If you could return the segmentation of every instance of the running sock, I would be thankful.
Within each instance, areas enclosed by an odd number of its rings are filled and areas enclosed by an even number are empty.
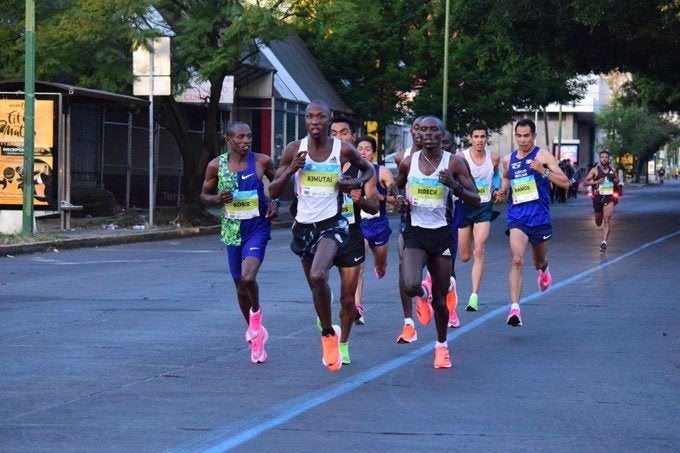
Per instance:
[[[405,318],[404,321],[404,325],[407,325],[414,326],[414,322],[412,318]]]
[[[437,341],[436,343],[436,347],[443,347],[448,349],[448,344],[445,340],[445,342],[441,342]]]
[[[519,303],[512,303],[511,305],[511,309],[518,309],[520,308]]]

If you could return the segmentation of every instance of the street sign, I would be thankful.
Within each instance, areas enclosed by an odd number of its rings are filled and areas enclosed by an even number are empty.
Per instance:
[[[150,87],[151,85],[150,76],[153,80],[153,95],[158,96],[166,96],[171,94],[170,72],[170,37],[155,38],[148,43],[153,50],[153,60],[151,59],[149,50],[140,45],[133,53],[133,75],[136,76],[133,88],[133,94],[137,96],[145,96],[150,94]],[[153,74],[151,74],[151,68],[153,68]]]

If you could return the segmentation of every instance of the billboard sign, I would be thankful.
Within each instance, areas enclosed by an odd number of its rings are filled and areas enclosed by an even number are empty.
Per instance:
[[[19,207],[23,205],[23,182],[27,175],[23,168],[24,162],[24,140],[25,134],[24,97],[16,99],[0,99],[0,206],[12,206]],[[34,167],[31,176],[34,182],[34,205],[44,207],[56,204],[56,173],[54,169],[55,161],[54,155],[56,150],[55,137],[55,100],[35,100],[35,109]]]

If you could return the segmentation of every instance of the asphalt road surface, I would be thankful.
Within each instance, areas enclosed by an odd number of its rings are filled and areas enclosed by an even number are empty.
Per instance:
[[[246,452],[405,451],[680,451],[680,181],[627,190],[617,208],[607,253],[599,253],[600,235],[587,197],[552,206],[554,234],[549,253],[554,285],[545,293],[539,293],[529,251],[526,256],[522,309],[524,327],[507,327],[509,254],[503,215],[493,223],[477,314],[463,311],[469,292],[471,263],[456,262],[462,327],[449,330],[449,346],[454,364],[452,369],[433,369],[434,327],[416,324],[419,340],[406,346],[395,342],[403,321],[397,290],[396,216],[387,278],[376,281],[369,257],[364,300],[366,325],[353,327],[350,342],[351,364],[332,374],[321,364],[321,348],[310,294],[297,258],[289,251],[290,231],[274,230],[259,278],[269,357],[265,364],[251,364],[224,250],[215,236],[19,256],[0,260],[0,452],[171,452],[238,451]],[[336,270],[330,279],[335,295],[340,294]]]

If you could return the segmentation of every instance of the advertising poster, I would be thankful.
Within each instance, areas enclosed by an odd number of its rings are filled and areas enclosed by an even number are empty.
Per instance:
[[[54,100],[35,100],[35,111],[34,167],[31,175],[27,176],[23,170],[25,126],[24,111],[24,103],[23,99],[0,99],[0,205],[9,206],[21,206],[23,202],[23,193],[24,181],[26,177],[32,177],[34,184],[34,206],[46,206],[55,199],[53,193],[56,188],[56,173],[54,167],[55,135]]]
[[[568,144],[562,143],[561,146],[554,144],[554,154],[556,158],[560,161],[566,159],[570,160],[572,164],[576,164],[578,162],[578,158],[579,144]]]

